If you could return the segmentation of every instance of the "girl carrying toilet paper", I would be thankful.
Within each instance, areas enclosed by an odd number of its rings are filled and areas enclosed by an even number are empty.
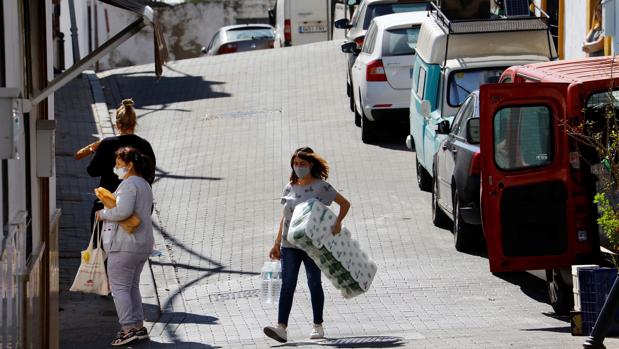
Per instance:
[[[291,171],[290,182],[285,186],[281,202],[284,206],[283,215],[280,221],[277,236],[269,255],[270,259],[281,259],[282,269],[282,286],[279,299],[278,312],[278,323],[274,326],[265,326],[264,333],[269,337],[283,343],[287,341],[287,327],[301,263],[305,265],[313,312],[313,326],[309,339],[324,339],[323,319],[324,297],[321,281],[321,271],[312,259],[302,250],[295,247],[286,240],[288,230],[294,209],[298,204],[313,198],[328,206],[334,201],[340,206],[339,213],[336,223],[333,227],[333,234],[339,233],[341,229],[341,224],[350,207],[349,201],[339,193],[327,182],[329,168],[327,162],[309,147],[303,147],[296,150],[292,156],[290,162]]]

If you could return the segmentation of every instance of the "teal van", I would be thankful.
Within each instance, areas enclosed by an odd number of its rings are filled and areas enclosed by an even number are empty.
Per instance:
[[[556,58],[556,51],[546,23],[537,17],[504,18],[489,20],[464,20],[450,21],[435,7],[429,14],[431,20],[424,22],[420,30],[413,72],[410,105],[410,133],[406,139],[407,148],[416,151],[417,179],[420,189],[427,191],[431,190],[434,157],[442,140],[447,136],[436,132],[439,125],[448,129],[458,109],[470,92],[479,89],[481,84],[497,82],[503,71],[509,66],[548,61]]]

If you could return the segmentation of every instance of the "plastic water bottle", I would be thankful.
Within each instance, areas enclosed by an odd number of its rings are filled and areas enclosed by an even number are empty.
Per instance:
[[[261,270],[261,299],[263,303],[273,303],[271,292],[272,287],[271,283],[272,279],[272,272],[271,270],[272,266],[272,262],[268,261],[264,263],[264,264]]]
[[[282,285],[282,281],[281,262],[279,261],[272,261],[271,264],[271,271],[272,271],[271,275],[270,292],[270,297],[272,302],[277,304],[279,302],[279,298]]]

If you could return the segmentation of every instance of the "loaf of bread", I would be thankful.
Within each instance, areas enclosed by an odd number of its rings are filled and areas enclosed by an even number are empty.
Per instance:
[[[116,207],[116,197],[108,190],[102,187],[95,188],[95,194],[97,197],[103,204],[106,209],[110,209]],[[128,218],[118,223],[126,231],[131,235],[137,228],[141,222],[138,216],[134,213]]]
[[[76,160],[79,160],[87,156],[88,156],[96,151],[101,141],[96,141],[82,148],[76,152],[74,156]]]

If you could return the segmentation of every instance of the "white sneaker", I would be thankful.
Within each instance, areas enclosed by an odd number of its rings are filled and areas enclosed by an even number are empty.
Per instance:
[[[287,341],[287,332],[285,328],[278,326],[266,326],[263,330],[265,334],[266,335],[271,338],[277,341],[282,343],[286,343]]]
[[[323,339],[324,337],[324,330],[322,325],[318,325],[314,324],[313,327],[312,331],[310,335],[309,339]]]

